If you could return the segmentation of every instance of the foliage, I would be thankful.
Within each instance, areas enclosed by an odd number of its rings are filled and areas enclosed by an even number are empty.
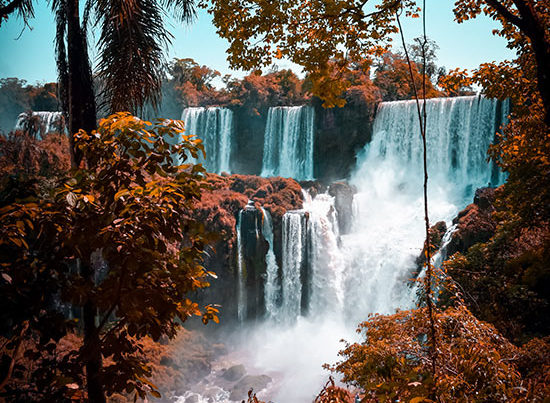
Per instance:
[[[330,376],[329,379],[321,391],[316,398],[314,402],[317,403],[344,403],[353,402],[354,400],[349,391],[341,387],[336,385],[332,376]]]
[[[27,24],[29,19],[34,17],[34,6],[32,0],[0,0],[0,27],[4,20],[8,19],[9,14],[16,12],[17,15],[23,19],[25,24]]]
[[[532,228],[527,230],[516,224],[502,224],[496,234],[487,244],[475,244],[464,254],[456,253],[446,264],[449,275],[458,283],[463,291],[464,300],[476,316],[495,325],[500,332],[516,343],[523,343],[531,337],[550,334],[550,294],[546,286],[550,278],[550,236],[547,228]]]
[[[472,87],[472,81],[469,76],[467,71],[462,69],[457,68],[450,71],[446,74],[439,76],[437,84],[448,96],[456,96],[473,95],[474,93]]]
[[[206,66],[201,66],[192,59],[174,59],[169,66],[168,72],[171,78],[168,82],[169,86],[174,88],[176,94],[180,105],[184,107],[193,106],[202,106],[215,104],[219,104],[220,93],[213,87],[212,80],[220,76],[219,72],[211,69]]]
[[[358,332],[365,336],[361,343],[348,344],[340,353],[345,359],[331,368],[342,374],[345,382],[351,383],[363,389],[365,393],[364,401],[426,401],[432,387],[431,366],[427,343],[428,327],[427,309],[422,308],[409,311],[400,311],[392,315],[375,315],[359,325]],[[531,399],[518,370],[520,350],[505,339],[489,324],[478,321],[464,306],[460,305],[435,312],[438,347],[438,361],[436,383],[437,398],[441,401],[508,401],[521,398]]]
[[[456,19],[459,23],[472,19],[483,13],[500,23],[501,29],[496,29],[492,32],[508,40],[508,47],[516,51],[518,57],[515,61],[496,64],[484,64],[474,74],[474,79],[480,83],[485,89],[493,88],[497,89],[505,87],[518,91],[517,95],[510,93],[511,99],[516,99],[527,92],[535,96],[536,100],[530,95],[527,104],[518,103],[518,106],[542,108],[543,121],[550,127],[550,77],[548,73],[550,69],[550,15],[548,11],[550,5],[548,0],[533,2],[526,0],[505,1],[497,0],[463,0],[456,2],[454,11]],[[526,77],[526,87],[518,86]],[[503,78],[511,80],[505,83]]]
[[[386,52],[376,65],[375,76],[373,83],[379,88],[384,101],[413,99],[415,95],[413,85],[411,82],[408,65],[406,60],[402,55]],[[415,85],[417,89],[422,88],[422,75],[418,70],[417,63],[411,63]],[[438,97],[442,95],[439,91],[435,89],[430,81],[426,81],[426,98]]]
[[[166,1],[144,0],[138,3],[121,0],[117,1],[98,0],[89,3],[100,31],[98,44],[99,48],[98,77],[103,86],[103,95],[111,113],[124,110],[136,111],[147,101],[151,101],[155,106],[158,102],[164,71],[164,59],[163,50],[171,41],[171,37],[163,18],[168,11],[180,22],[191,22],[195,13],[193,0]]]
[[[55,83],[47,83],[43,85],[30,85],[24,80],[20,80],[16,78],[5,78],[0,80],[0,128],[6,133],[13,129],[17,118],[20,113],[30,110],[41,111],[55,111],[59,108],[56,91],[57,87]]]
[[[432,83],[436,83],[438,78],[439,77],[445,74],[445,67],[440,67],[436,64],[437,58],[437,52],[440,48],[434,40],[426,38],[426,42],[423,46],[424,41],[422,37],[413,38],[413,42],[408,47],[411,60],[416,64],[418,70],[425,73],[427,77]],[[426,61],[426,65],[424,69],[424,58]]]
[[[414,1],[406,0],[402,1],[384,0],[377,3],[372,12],[365,11],[365,1],[317,1],[297,2],[288,0],[275,2],[267,2],[256,0],[233,0],[231,1],[214,1],[202,3],[212,14],[220,36],[229,40],[230,44],[228,59],[232,67],[250,70],[269,66],[276,59],[286,58],[304,67],[312,82],[312,93],[321,97],[327,106],[342,105],[339,95],[348,87],[344,77],[353,63],[362,63],[373,55],[380,55],[388,42],[389,35],[398,31],[393,22],[395,14],[403,8],[408,16],[417,16],[417,8]]]
[[[193,315],[201,315],[204,321],[217,320],[215,307],[207,307],[203,313],[188,296],[191,291],[208,286],[209,273],[201,264],[202,254],[208,238],[202,224],[191,219],[189,215],[205,187],[203,167],[186,164],[177,166],[172,163],[177,154],[182,161],[203,151],[200,141],[184,135],[182,122],[165,120],[152,124],[121,112],[101,121],[98,130],[91,133],[80,131],[76,136],[76,143],[89,164],[73,171],[50,194],[43,197],[16,201],[1,209],[1,290],[3,311],[2,334],[12,339],[28,323],[27,337],[41,340],[25,353],[39,364],[28,381],[28,386],[10,387],[4,392],[6,396],[25,395],[33,399],[54,399],[76,393],[92,380],[83,375],[84,363],[88,366],[94,356],[99,354],[98,381],[108,395],[123,391],[157,395],[155,387],[146,380],[151,371],[141,355],[140,339],[149,336],[157,341],[162,335],[174,336],[181,322]],[[84,338],[81,347],[61,357],[52,356],[56,343],[74,327],[75,322],[64,318],[72,311],[79,317],[81,308],[91,301],[98,312],[91,322],[84,315]],[[165,137],[182,136],[181,145],[169,145]],[[40,382],[50,381],[51,388],[40,389]]]
[[[227,89],[230,101],[230,104],[242,106],[247,111],[251,114],[259,114],[259,111],[269,106],[302,104],[308,99],[308,95],[302,91],[302,81],[290,70],[281,70],[279,71],[273,71],[264,75],[259,71],[253,72],[241,80],[232,80],[227,83]]]

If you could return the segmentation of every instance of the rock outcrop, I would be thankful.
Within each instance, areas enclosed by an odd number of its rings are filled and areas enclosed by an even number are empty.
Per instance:
[[[264,238],[256,236],[256,230],[261,227],[262,218],[260,206],[270,212],[273,221],[274,251],[279,267],[281,267],[282,231],[282,216],[288,211],[302,208],[303,198],[302,189],[298,183],[292,179],[280,178],[267,178],[243,175],[222,175],[208,174],[207,180],[212,189],[203,193],[202,199],[193,212],[193,217],[204,224],[207,231],[219,235],[205,259],[204,266],[219,277],[211,281],[211,286],[201,293],[202,303],[214,303],[222,305],[221,315],[222,319],[235,318],[237,305],[235,301],[237,278],[237,237],[236,230],[239,213],[251,199],[250,212],[244,214],[243,237],[245,264],[251,269],[247,274],[247,294],[254,298],[255,304],[248,304],[251,310],[260,307],[258,312],[251,312],[250,315],[255,316],[262,313],[259,301],[263,295],[263,282],[261,278],[265,269],[265,252],[267,248]]]
[[[335,198],[334,205],[337,212],[339,231],[342,235],[350,233],[352,228],[353,212],[353,197],[357,190],[346,182],[341,181],[339,182],[335,182],[330,185],[328,189],[328,193]]]
[[[493,205],[495,198],[495,188],[480,188],[475,191],[474,202],[461,211],[453,221],[453,224],[457,224],[457,229],[453,234],[447,248],[447,255],[450,256],[457,252],[465,252],[473,245],[480,242],[486,242],[494,235],[496,228],[496,223],[492,216],[495,209]]]

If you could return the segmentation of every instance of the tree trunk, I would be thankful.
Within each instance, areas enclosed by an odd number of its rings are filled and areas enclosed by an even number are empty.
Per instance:
[[[71,154],[71,159],[73,167],[79,166],[82,159],[81,153],[75,148],[74,135],[78,130],[82,129],[89,132],[97,128],[97,121],[95,100],[90,62],[87,50],[87,43],[85,33],[80,25],[79,8],[79,0],[67,0],[66,5],[67,27],[67,99],[66,112],[68,116],[68,125]]]
[[[74,136],[81,128],[89,133],[97,128],[96,108],[90,61],[88,57],[86,35],[80,24],[79,7],[79,0],[66,0],[65,7],[67,27],[67,71],[59,73],[65,73],[66,97],[65,111],[67,114],[72,168],[77,168],[82,160],[82,154],[75,146]],[[88,401],[94,403],[105,403],[106,401],[101,375],[102,361],[100,336],[95,324],[96,306],[89,297],[85,302],[83,307],[84,333],[83,358],[86,370]],[[89,267],[84,267],[81,274],[93,284],[93,270]]]
[[[542,100],[545,112],[544,120],[547,126],[550,127],[550,44],[546,43],[543,38],[542,40],[532,40],[532,45],[534,50],[537,67],[537,81],[538,87]]]
[[[88,401],[92,403],[106,403],[105,394],[103,388],[103,383],[101,379],[102,359],[99,334],[95,324],[96,308],[89,300],[84,306],[83,312],[84,326],[84,339],[83,354],[86,370],[87,389],[88,395]]]

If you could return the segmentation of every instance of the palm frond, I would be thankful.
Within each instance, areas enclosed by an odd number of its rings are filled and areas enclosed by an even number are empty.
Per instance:
[[[149,101],[155,106],[157,105],[162,82],[164,59],[163,49],[170,43],[171,35],[164,27],[160,5],[154,0],[99,0],[97,13],[100,27],[98,77],[104,87],[101,96],[107,103],[111,112],[120,111],[130,111],[135,113],[145,102]]]
[[[15,12],[18,16],[24,20],[25,25],[27,25],[29,19],[34,18],[34,9],[33,0],[13,0],[6,3],[0,3],[0,26],[3,21],[7,19],[9,15]]]
[[[103,87],[100,97],[111,112],[127,110],[135,113],[148,101],[156,108],[160,100],[162,80],[165,75],[165,65],[164,50],[171,42],[172,36],[165,27],[163,18],[167,12],[172,12],[176,18],[184,22],[190,22],[195,15],[194,0],[96,0],[94,12],[96,23],[100,28],[98,65],[98,78]]]
[[[63,112],[67,115],[68,111],[68,69],[67,56],[65,42],[66,28],[67,24],[66,15],[65,0],[54,0],[51,5],[56,17],[56,35],[55,39],[56,53],[56,59],[58,74],[58,98],[60,99]]]
[[[164,9],[173,14],[175,18],[181,22],[188,23],[192,22],[196,16],[195,1],[193,0],[161,0],[160,3]]]

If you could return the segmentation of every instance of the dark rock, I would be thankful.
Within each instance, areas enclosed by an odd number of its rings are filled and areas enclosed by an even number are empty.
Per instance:
[[[430,229],[430,246],[431,256],[438,251],[441,246],[442,239],[447,230],[447,226],[444,221],[440,221],[433,225]],[[424,246],[422,251],[420,255],[416,258],[416,270],[413,274],[413,277],[415,277],[419,274],[426,262],[426,245],[424,241]]]
[[[226,177],[208,173],[207,178],[212,190],[203,194],[201,200],[193,211],[193,218],[205,225],[208,231],[219,235],[205,257],[204,266],[216,274],[217,278],[210,281],[211,285],[200,293],[199,302],[204,305],[211,304],[219,304],[224,307],[220,312],[221,323],[230,324],[237,316],[236,292],[237,252],[237,239],[236,228],[239,211],[245,207],[249,199],[254,199],[254,208],[259,210],[254,214],[261,214],[259,207],[261,206],[271,214],[273,227],[274,243],[274,250],[278,265],[282,266],[282,235],[281,226],[282,216],[289,210],[301,209],[303,202],[302,188],[295,180],[277,177],[273,178],[264,178],[256,176],[233,175]],[[253,257],[257,246],[259,251],[267,251],[267,244],[261,235],[256,241],[256,223],[253,227],[251,237],[255,241],[248,244]],[[260,305],[255,302],[250,304],[251,307],[259,307],[258,312],[262,312],[263,297],[259,291],[251,294]],[[253,261],[264,262],[258,265],[252,264],[253,271],[261,275],[265,262],[265,255]]]
[[[349,177],[352,170],[356,165],[356,156],[372,138],[372,128],[376,107],[376,102],[349,102],[342,108],[324,108],[321,101],[315,98],[313,102],[315,109],[314,170],[315,178],[328,182]]]
[[[478,205],[481,209],[488,210],[493,210],[493,206],[495,199],[495,194],[496,188],[491,188],[485,187],[487,188],[480,188],[475,191],[474,204]]]
[[[457,224],[457,229],[453,234],[447,248],[447,254],[450,256],[457,252],[465,253],[472,245],[482,242],[486,242],[494,235],[496,228],[496,221],[491,217],[495,209],[493,205],[495,198],[495,189],[487,188],[477,189],[475,195],[474,202],[461,211],[453,221],[453,224]]]
[[[246,399],[248,391],[252,388],[256,392],[258,392],[265,388],[272,380],[269,376],[263,375],[254,376],[250,375],[247,375],[234,385],[230,392],[230,396],[229,399],[233,401],[239,401],[243,399]]]
[[[352,186],[345,182],[333,182],[328,189],[329,194],[335,198],[335,207],[338,214],[338,223],[340,234],[347,234],[351,231],[353,215],[353,199],[356,189]]]
[[[224,371],[222,375],[223,378],[228,381],[235,382],[242,378],[246,375],[246,371],[244,365],[240,364],[242,365],[236,365],[231,367]]]
[[[267,189],[261,188],[257,190],[253,197],[256,198],[264,198],[266,197],[268,193]]]
[[[168,356],[162,356],[160,360],[160,364],[164,366],[170,367],[176,369],[178,368],[178,366],[175,362],[173,358]]]
[[[300,184],[304,190],[305,190],[310,194],[312,198],[315,198],[318,194],[326,192],[327,188],[325,184],[320,181],[313,180],[310,180],[306,181],[301,181]]]
[[[197,403],[199,402],[199,398],[198,395],[193,395],[186,398],[185,403]]]

